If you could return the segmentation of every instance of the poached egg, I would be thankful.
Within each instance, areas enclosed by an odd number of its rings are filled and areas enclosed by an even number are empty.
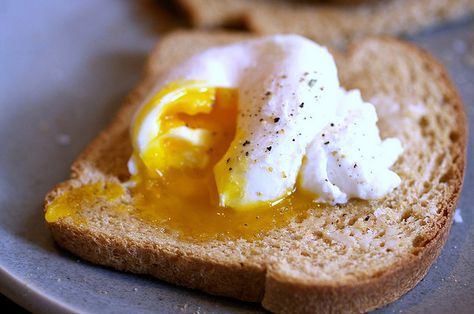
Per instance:
[[[388,139],[382,142],[377,132],[375,108],[369,103],[363,102],[358,91],[347,92],[339,86],[335,62],[328,50],[309,40],[297,35],[277,35],[221,47],[211,48],[188,59],[161,77],[133,120],[131,131],[134,151],[129,163],[129,170],[135,179],[146,176],[159,180],[175,181],[177,193],[190,196],[194,193],[202,193],[202,189],[192,189],[193,185],[203,184],[200,178],[211,176],[215,185],[208,188],[217,190],[219,206],[243,210],[277,203],[299,188],[311,194],[316,202],[345,203],[350,197],[369,198],[381,197],[399,184],[399,177],[388,169],[396,160],[402,149],[398,139]],[[340,166],[334,151],[346,156],[344,167]],[[322,134],[330,139],[330,145],[320,141]],[[368,133],[369,142],[361,135]],[[367,144],[356,144],[362,140]],[[372,156],[379,162],[373,163]]]

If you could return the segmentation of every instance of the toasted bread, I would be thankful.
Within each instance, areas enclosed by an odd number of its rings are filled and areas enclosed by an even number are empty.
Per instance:
[[[263,34],[290,33],[300,34],[310,38],[321,44],[342,46],[350,41],[370,35],[389,35],[412,34],[446,21],[454,20],[468,16],[474,13],[474,0],[392,0],[360,1],[355,5],[346,6],[327,3],[319,3],[264,0],[255,1],[249,0],[179,0],[178,3],[193,26],[202,27],[212,27],[230,25],[241,25],[256,33]],[[338,4],[351,2],[353,4],[356,0],[340,0]]]
[[[347,203],[322,210],[311,209],[282,227],[271,230],[258,239],[250,241],[246,239],[195,241],[161,230],[136,215],[128,193],[110,203],[100,198],[83,204],[77,199],[75,217],[66,217],[48,224],[56,242],[62,247],[86,260],[120,270],[150,275],[172,283],[218,295],[228,296],[246,301],[259,302],[270,311],[283,313],[344,312],[361,312],[376,308],[395,300],[412,288],[421,280],[439,254],[448,234],[464,174],[466,142],[466,121],[461,101],[444,68],[425,52],[407,43],[387,38],[371,38],[362,41],[351,47],[346,55],[334,53],[342,86],[348,89],[359,88],[365,99],[373,101],[377,109],[382,137],[395,136],[403,142],[404,152],[393,168],[402,178],[401,186],[382,199],[372,201],[352,200]],[[92,182],[124,184],[128,179],[127,161],[132,152],[129,130],[132,115],[151,88],[158,76],[193,54],[209,47],[231,43],[251,37],[243,34],[225,33],[176,32],[163,38],[149,58],[142,82],[129,96],[113,121],[89,146],[72,165],[71,179],[60,184],[46,195],[45,207],[69,191]]]

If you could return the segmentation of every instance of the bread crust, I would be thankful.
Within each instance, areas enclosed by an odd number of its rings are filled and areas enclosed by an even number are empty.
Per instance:
[[[455,158],[448,196],[438,204],[442,212],[435,229],[418,240],[413,251],[391,267],[362,280],[345,282],[334,282],[320,281],[316,278],[310,281],[296,280],[281,275],[273,264],[232,263],[194,255],[188,251],[182,251],[172,246],[147,240],[136,242],[123,237],[72,223],[65,219],[49,224],[54,240],[62,247],[86,260],[120,270],[148,274],[160,279],[186,287],[200,290],[213,294],[233,297],[244,301],[259,302],[268,310],[279,313],[348,312],[364,312],[392,302],[411,289],[424,277],[432,263],[437,258],[448,235],[456,202],[461,189],[464,173],[467,133],[466,120],[461,100],[443,67],[427,53],[407,43],[388,38],[371,38],[360,42],[350,48],[345,56],[335,54],[337,59],[349,62],[361,49],[372,44],[391,45],[402,47],[422,60],[445,89],[446,104],[450,106],[459,126],[458,145],[453,152]],[[249,35],[220,32],[214,34],[177,32],[163,39],[154,50],[147,63],[142,83],[130,94],[114,120],[88,147],[71,166],[71,179],[56,186],[45,198],[45,207],[58,196],[79,185],[100,180],[123,180],[127,179],[126,167],[122,165],[123,171],[107,172],[109,168],[117,165],[103,166],[111,160],[127,160],[131,149],[113,148],[112,138],[118,134],[124,141],[128,141],[128,124],[136,106],[151,87],[154,79],[161,71],[156,62],[163,59],[164,48],[176,40],[193,38],[197,45],[219,45],[251,37]],[[112,159],[104,161],[107,155]],[[177,55],[175,63],[181,59]],[[122,158],[115,158],[122,153]],[[119,174],[111,177],[111,173]]]

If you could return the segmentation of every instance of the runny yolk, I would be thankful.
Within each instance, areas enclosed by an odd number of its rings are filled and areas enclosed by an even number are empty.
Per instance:
[[[58,221],[60,218],[71,217],[75,223],[82,224],[86,223],[85,219],[80,213],[85,209],[94,208],[97,204],[101,204],[101,202],[106,202],[111,205],[113,205],[115,210],[126,211],[128,208],[119,202],[120,197],[125,193],[125,189],[117,183],[107,182],[96,182],[98,183],[87,184],[64,193],[55,198],[46,208],[45,219],[49,223]]]
[[[181,125],[194,129],[204,129],[210,131],[212,144],[205,152],[208,161],[205,167],[187,167],[183,164],[172,167],[165,166],[165,171],[158,170],[160,176],[156,177],[145,164],[149,155],[142,156],[143,164],[137,157],[138,173],[132,179],[136,184],[131,190],[137,215],[149,223],[160,227],[164,232],[177,233],[183,237],[196,240],[223,239],[256,239],[273,229],[286,225],[292,219],[300,215],[305,215],[307,209],[320,207],[311,201],[311,198],[300,193],[295,193],[276,204],[269,202],[250,210],[241,211],[220,207],[213,169],[215,165],[224,155],[236,135],[236,129],[238,113],[238,90],[223,88],[215,88],[214,95],[212,101],[212,109],[205,112],[190,114],[183,113],[185,108],[192,108],[197,98],[201,111],[207,101],[193,91],[188,98],[184,93],[181,97],[181,102],[177,101],[160,118],[161,124],[160,133],[165,133],[171,128]],[[186,144],[174,139],[165,144],[166,158],[175,158],[181,149],[193,150]],[[162,150],[164,145],[148,148],[147,153],[151,150]]]
[[[179,97],[169,106],[162,111],[157,121],[160,125],[159,132],[139,155],[135,146],[133,159],[136,165],[137,173],[131,177],[132,186],[128,190],[133,200],[128,212],[165,233],[176,234],[182,238],[194,241],[205,241],[215,239],[242,239],[253,240],[260,238],[271,230],[287,225],[290,221],[307,215],[309,209],[321,209],[321,205],[313,203],[311,198],[297,191],[277,203],[269,202],[250,210],[241,211],[220,207],[213,169],[215,164],[222,158],[235,136],[238,112],[238,95],[236,90],[223,88],[189,90],[183,89]],[[118,191],[117,188],[102,189],[96,184],[73,190],[58,198],[47,208],[46,221],[52,222],[66,216],[77,216],[79,208],[89,206],[94,199],[101,198],[112,202],[119,196],[109,191]],[[190,130],[200,130],[208,136],[205,140],[205,145],[195,145],[178,136],[165,136],[174,128],[183,126]],[[143,120],[147,112],[137,115],[139,124]],[[132,137],[136,137],[138,132],[135,128],[132,132]],[[153,109],[145,106],[145,112]]]

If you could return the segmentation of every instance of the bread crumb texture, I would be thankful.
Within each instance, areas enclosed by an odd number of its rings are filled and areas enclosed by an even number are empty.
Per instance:
[[[261,34],[296,33],[309,37],[322,44],[331,44],[342,45],[352,40],[370,35],[389,35],[412,34],[444,22],[459,19],[474,14],[474,0],[383,0],[361,1],[356,0],[322,1],[315,3],[301,1],[296,3],[276,0],[179,0],[178,3],[193,26],[206,27],[211,27],[231,25],[239,25]],[[357,4],[348,6],[331,4],[336,3]]]
[[[360,88],[364,98],[373,102],[377,109],[382,137],[399,137],[405,151],[393,168],[402,178],[401,186],[383,199],[372,201],[352,200],[344,205],[312,210],[296,218],[286,227],[271,231],[259,240],[251,241],[244,240],[195,242],[182,239],[171,231],[152,226],[134,216],[130,195],[124,194],[118,202],[108,203],[99,199],[81,210],[80,214],[88,223],[78,225],[70,216],[50,225],[54,238],[61,246],[87,260],[131,272],[149,274],[172,283],[249,301],[263,302],[263,306],[272,312],[363,312],[391,302],[413,287],[426,273],[431,264],[438,255],[447,236],[463,179],[466,141],[466,122],[461,102],[444,69],[425,52],[409,44],[385,38],[363,40],[349,50],[347,55],[335,54],[341,82],[346,89]],[[163,38],[149,59],[144,80],[131,94],[115,119],[73,164],[71,179],[59,185],[46,196],[46,205],[66,191],[87,183],[102,181],[124,183],[128,178],[126,163],[132,151],[128,131],[132,114],[151,86],[155,77],[187,57],[210,46],[225,44],[243,39],[246,35],[226,33],[194,33],[178,32]]]

